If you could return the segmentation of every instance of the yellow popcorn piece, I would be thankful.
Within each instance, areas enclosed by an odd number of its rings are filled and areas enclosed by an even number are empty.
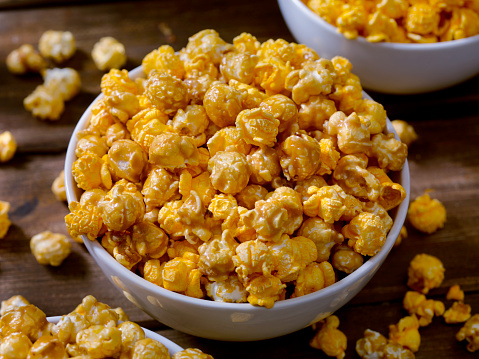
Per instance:
[[[343,227],[342,232],[343,236],[348,240],[348,245],[353,248],[357,252],[363,255],[373,256],[379,252],[385,242],[387,233],[379,216],[375,215],[374,213],[362,212],[351,220],[348,224]]]
[[[3,338],[13,333],[21,333],[27,336],[31,341],[35,341],[41,336],[43,331],[47,329],[48,324],[45,313],[35,306],[31,304],[27,304],[12,309],[6,312],[0,319],[0,336]]]
[[[3,239],[6,235],[11,224],[11,222],[8,216],[8,213],[10,209],[10,203],[5,201],[0,201],[0,239]]]
[[[98,188],[103,185],[101,171],[103,163],[103,159],[96,155],[88,152],[74,162],[72,166],[72,173],[76,183],[77,183],[78,187],[84,190],[89,190],[93,189]]]
[[[144,201],[146,206],[146,210],[156,207],[161,207],[170,200],[177,194],[178,194],[179,184],[178,178],[170,173],[166,170],[160,167],[155,167],[149,172],[145,181],[141,192],[144,197]]]
[[[272,276],[269,277],[265,276],[260,276],[248,281],[246,288],[249,294],[247,298],[248,302],[252,305],[264,306],[269,309],[273,307],[275,302],[283,298],[286,285],[282,283],[280,279],[276,277]]]
[[[164,132],[171,132],[171,128],[167,124],[169,117],[157,109],[148,108],[143,110],[142,110],[133,116],[126,124],[127,133],[130,132],[131,139],[137,142],[147,153],[156,136],[157,136]]]
[[[32,45],[28,44],[25,44],[9,53],[6,60],[6,64],[9,71],[14,74],[22,75],[29,72],[40,72],[47,67],[46,62],[42,56],[38,53]]]
[[[144,170],[147,165],[147,153],[142,148],[142,147],[132,140],[123,139],[121,140],[115,141],[108,151],[107,161],[109,170],[114,179],[124,179],[134,183],[139,182]]]
[[[76,338],[79,349],[88,355],[93,358],[99,358],[113,356],[121,352],[121,331],[115,327],[107,327],[100,325],[93,325],[82,330],[78,333]]]
[[[107,95],[105,96],[104,101],[106,108],[113,117],[123,123],[125,123],[131,118],[139,111],[140,107],[139,99],[136,95],[129,92],[112,91]]]
[[[138,88],[135,82],[130,79],[127,70],[111,69],[110,71],[102,76],[101,83],[101,90],[104,95],[108,96],[114,92],[118,92],[122,93],[127,92],[136,95],[138,94]]]
[[[420,293],[413,291],[408,291],[405,296],[403,300],[403,305],[410,315],[414,314],[417,316],[420,326],[426,326],[430,324],[434,316],[438,316],[443,315],[445,311],[445,307],[442,302],[431,299],[426,299],[426,296]]]
[[[136,251],[140,255],[144,258],[160,258],[165,254],[168,246],[169,238],[163,230],[153,223],[145,222],[141,222],[132,226],[132,246]]]
[[[371,141],[372,145],[370,151],[370,156],[377,158],[380,168],[393,171],[400,171],[402,168],[407,158],[408,153],[408,149],[407,145],[395,139],[395,137],[393,133],[386,134],[380,133],[372,136]]]
[[[257,108],[256,109],[244,110],[239,113],[236,118],[236,126],[241,136],[242,136],[246,143],[257,146],[268,146],[270,147],[274,146],[278,132],[280,121],[269,114],[263,112],[261,109]]]
[[[280,93],[285,90],[285,85],[287,77],[292,69],[290,63],[284,61],[280,58],[276,57],[265,57],[264,59],[260,59],[254,70],[254,84],[263,89],[267,95],[271,96]]]
[[[364,262],[363,256],[355,251],[350,247],[346,245],[339,245],[333,248],[333,253],[331,259],[331,263],[334,268],[343,272],[349,274],[353,272],[359,268]]]
[[[295,290],[291,297],[293,298],[309,294],[330,286],[336,282],[336,275],[333,266],[327,261],[320,262],[322,263],[314,262],[309,264],[303,269],[299,273],[295,281]]]
[[[201,299],[204,295],[200,287],[200,280],[201,274],[198,269],[199,256],[188,252],[181,257],[177,257],[167,262],[163,268],[162,274],[163,284],[164,287],[169,290],[182,293],[186,295],[196,297]]]
[[[230,231],[224,230],[221,236],[213,236],[208,242],[204,243],[198,248],[199,258],[198,266],[201,273],[207,276],[208,280],[213,281],[223,281],[227,279],[230,273],[234,272],[235,266],[232,259],[236,252],[236,248],[238,244],[234,239]]]
[[[443,227],[446,220],[446,210],[443,204],[438,199],[432,199],[426,191],[423,195],[416,197],[409,207],[408,212],[408,218],[413,227],[422,232],[431,234]]]
[[[91,54],[97,68],[102,71],[109,70],[113,68],[118,69],[122,67],[126,62],[127,59],[124,45],[114,38],[110,36],[105,37],[101,37],[99,41],[94,44]]]
[[[149,74],[148,80],[145,85],[145,95],[154,107],[168,115],[174,115],[178,109],[185,108],[189,100],[188,90],[185,84],[181,80],[174,76],[164,72],[158,72],[154,71]]]
[[[347,339],[344,333],[338,329],[340,323],[338,317],[334,315],[331,315],[317,324],[319,328],[310,342],[310,346],[323,351],[327,355],[331,357],[335,357],[338,359],[343,359],[345,356],[345,351],[347,347]]]
[[[406,197],[406,192],[404,188],[399,184],[394,182],[389,178],[384,170],[376,166],[366,167],[366,170],[376,177],[380,183],[380,187],[379,196],[377,201],[384,209],[388,211],[398,206]]]
[[[449,300],[463,301],[464,299],[464,292],[465,291],[461,290],[460,286],[456,284],[450,287],[446,295],[446,299]]]
[[[141,357],[164,359],[169,359],[168,349],[160,342],[149,338],[145,338],[137,341],[131,351],[132,358],[143,358]]]
[[[103,226],[103,222],[99,208],[93,205],[83,205],[77,202],[70,202],[69,207],[70,213],[65,216],[65,220],[69,234],[76,241],[81,243],[82,241],[80,235],[86,235],[91,240],[96,240]]]
[[[251,170],[250,182],[254,184],[263,185],[270,182],[279,177],[282,171],[278,154],[274,149],[266,146],[251,149],[251,152],[246,156]]]
[[[8,311],[22,306],[29,305],[30,303],[27,299],[20,295],[15,295],[5,300],[1,300],[0,313],[0,317],[2,316]]]
[[[6,131],[1,133],[0,134],[0,163],[8,162],[8,161],[12,159],[17,149],[17,145],[16,141],[14,137],[10,131]]]
[[[4,358],[27,358],[29,354],[32,344],[31,340],[23,333],[12,333],[2,338],[0,345],[0,355]]]
[[[69,101],[70,100],[79,93],[81,86],[81,79],[79,73],[75,69],[71,68],[54,68],[52,69],[46,69],[43,73],[44,86],[50,89],[54,89],[54,92],[59,96],[65,101]]]
[[[461,301],[455,301],[452,306],[445,311],[443,315],[446,323],[451,324],[462,323],[467,321],[471,316],[471,306]]]
[[[30,246],[32,254],[34,255],[38,263],[46,265],[59,266],[69,255],[71,251],[71,244],[65,235],[48,231],[44,231],[33,236],[30,241]]]
[[[456,339],[459,341],[467,340],[468,344],[466,349],[470,352],[474,352],[479,350],[479,332],[478,328],[479,320],[479,314],[476,314],[470,318],[459,331],[456,335]]]
[[[153,70],[160,71],[165,71],[174,76],[180,79],[182,79],[185,73],[185,69],[183,63],[180,59],[178,55],[176,55],[174,50],[171,46],[167,45],[161,45],[158,49],[154,50],[145,56],[142,61],[142,67],[145,73],[148,74]]]
[[[203,104],[210,120],[218,126],[222,128],[228,126],[234,125],[238,114],[242,111],[242,103],[241,105],[242,96],[241,92],[230,86],[225,84],[213,84],[207,91],[205,94]]]
[[[149,162],[167,169],[184,168],[188,165],[195,166],[199,164],[199,152],[193,141],[188,136],[181,136],[175,133],[167,132],[163,132],[155,137],[149,148]]]
[[[350,116],[346,116],[343,112],[339,111],[334,113],[324,125],[325,132],[330,135],[337,135],[338,139],[338,146],[341,151],[347,154],[352,154],[360,152],[367,153],[372,146],[368,126],[362,123],[360,119],[354,111]]]
[[[221,151],[229,151],[238,152],[247,155],[249,154],[251,149],[251,145],[247,143],[241,136],[240,132],[237,128],[232,126],[228,126],[220,129],[207,141],[207,146],[209,153],[211,157],[217,153]]]
[[[408,269],[408,279],[407,284],[410,288],[423,294],[427,294],[432,289],[440,286],[444,278],[445,269],[441,261],[437,257],[423,253],[415,256],[410,263]]]
[[[337,185],[332,186],[324,186],[320,188],[313,186],[309,187],[308,194],[310,194],[310,198],[303,203],[303,209],[305,214],[310,217],[320,216],[326,223],[333,223],[339,220],[346,210],[346,206],[341,195],[343,191],[341,187]]]
[[[33,92],[24,99],[23,103],[26,110],[30,112],[36,117],[42,120],[46,120],[55,121],[60,119],[60,117],[64,110],[64,101],[55,88],[39,85]]]
[[[254,69],[259,60],[258,55],[247,52],[241,52],[233,51],[231,52],[227,52],[223,57],[220,66],[220,72],[228,83],[231,80],[235,80],[241,82],[245,84],[251,84],[254,78]]]
[[[45,57],[53,60],[57,63],[62,63],[72,57],[76,51],[76,43],[74,35],[68,31],[60,31],[48,30],[41,35],[38,46],[41,54]]]
[[[245,283],[246,279],[253,274],[259,274],[269,278],[274,267],[272,254],[266,243],[258,240],[251,240],[239,244],[236,248],[236,255],[232,258],[236,268],[235,270],[241,282]]]
[[[360,339],[356,342],[356,352],[362,359],[375,358],[375,357],[387,359],[401,358],[402,359],[414,359],[415,355],[412,351],[398,343],[389,341],[381,334],[375,331],[368,329],[366,329],[364,333],[364,337]]]
[[[418,351],[420,345],[421,339],[419,331],[419,322],[416,316],[413,314],[412,316],[408,316],[401,319],[398,323],[393,325],[389,325],[389,340],[393,342],[401,345],[409,349],[414,353]]]
[[[66,350],[63,344],[58,339],[53,336],[46,334],[35,341],[31,347],[27,357],[32,358],[40,358],[45,357],[60,358],[66,356]]]
[[[298,235],[308,238],[314,242],[317,250],[317,261],[320,262],[326,261],[329,259],[331,251],[335,244],[342,243],[344,239],[341,233],[338,232],[331,223],[326,223],[321,217],[305,218],[298,231]]]
[[[391,122],[401,141],[407,145],[409,147],[412,143],[418,139],[418,136],[413,126],[405,121],[401,120],[393,120]]]
[[[245,155],[241,153],[235,152],[220,151],[210,158],[208,162],[208,170],[210,174],[211,183],[215,189],[223,193],[230,194],[236,194],[247,186],[251,172]]]

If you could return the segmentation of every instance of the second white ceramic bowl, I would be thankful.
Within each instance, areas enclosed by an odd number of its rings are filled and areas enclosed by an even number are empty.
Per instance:
[[[375,91],[393,94],[412,94],[428,92],[442,89],[458,84],[479,74],[479,35],[463,39],[437,43],[423,44],[382,42],[373,44],[362,37],[350,41],[337,31],[336,27],[328,23],[311,10],[300,0],[277,0],[285,21],[292,34],[299,43],[305,44],[313,49],[322,57],[330,59],[337,55],[345,57],[350,60],[353,66],[353,73],[358,75],[364,88]]]

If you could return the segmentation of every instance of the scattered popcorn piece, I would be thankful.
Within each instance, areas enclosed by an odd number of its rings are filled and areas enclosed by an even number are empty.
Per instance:
[[[66,67],[68,68],[58,68],[48,69],[43,72],[44,86],[52,90],[56,94],[61,97],[64,101],[68,101],[78,94],[81,86],[81,79],[79,73],[75,69]]]
[[[126,54],[124,45],[114,38],[109,36],[105,37],[101,37],[99,41],[95,43],[92,50],[91,55],[96,65],[99,70],[104,71],[114,68],[118,69],[122,67],[126,62]]]
[[[381,358],[384,348],[387,343],[387,339],[381,333],[368,329],[364,330],[364,336],[356,341],[356,353],[363,359],[372,358],[375,354],[377,358]]]
[[[32,93],[25,98],[23,102],[26,110],[31,112],[36,117],[42,120],[58,121],[60,117],[63,112],[65,107],[63,98],[57,93],[56,89],[44,86],[45,85],[39,85]]]
[[[446,299],[449,300],[463,301],[464,299],[464,292],[465,291],[461,290],[460,286],[456,284],[450,287],[446,295]]]
[[[8,213],[10,209],[10,203],[5,201],[0,201],[0,239],[3,239],[6,235],[11,224],[11,222],[8,216]]]
[[[423,294],[427,294],[432,289],[440,286],[444,278],[445,269],[441,261],[436,257],[426,254],[418,254],[411,260],[408,270],[408,279],[407,284],[410,288]]]
[[[408,211],[408,218],[411,224],[418,230],[425,233],[431,234],[443,227],[446,220],[446,210],[443,204],[438,199],[431,199],[427,192],[421,196],[418,196],[410,205]]]
[[[15,295],[5,300],[1,301],[0,313],[0,317],[2,316],[8,311],[22,306],[29,305],[30,303],[27,299],[20,295]]]
[[[340,323],[338,317],[334,315],[331,315],[317,324],[320,328],[310,342],[311,347],[322,350],[327,355],[331,357],[335,357],[338,359],[343,359],[345,356],[345,352],[347,345],[347,339],[343,332],[338,329]]]
[[[452,306],[445,311],[443,316],[446,323],[451,324],[466,322],[471,316],[471,306],[461,301],[455,301]]]
[[[72,57],[76,50],[76,44],[75,39],[72,33],[68,31],[60,31],[48,30],[42,34],[39,40],[39,48],[40,52],[44,57],[52,59],[57,63],[62,63]]]
[[[71,251],[71,244],[65,235],[48,231],[39,233],[32,237],[30,242],[30,246],[32,253],[40,264],[55,266],[59,266],[69,255]]]
[[[418,139],[418,136],[414,129],[412,125],[411,125],[405,121],[401,120],[393,120],[391,122],[401,141],[407,145],[409,147],[412,143]]]
[[[393,325],[389,325],[389,340],[393,342],[401,345],[409,349],[413,352],[418,352],[421,340],[419,329],[419,322],[416,316],[413,314],[412,316],[408,316],[401,319],[397,324]]]
[[[12,159],[15,153],[17,148],[17,144],[16,141],[11,132],[7,131],[6,131],[0,134],[0,163],[5,162],[6,162]]]
[[[426,296],[420,293],[413,291],[408,291],[405,296],[403,300],[403,305],[410,315],[414,314],[418,317],[419,325],[422,326],[427,326],[432,322],[433,316],[439,316],[444,314],[445,308],[443,303],[432,299],[426,299]]]
[[[7,56],[6,63],[8,68],[10,72],[21,75],[30,72],[36,72],[38,73],[45,69],[47,65],[43,57],[36,51],[32,45],[28,44],[25,44],[14,50]]]
[[[60,201],[66,202],[67,200],[64,178],[64,170],[62,170],[58,176],[55,179],[52,184],[51,189],[56,198]]]
[[[456,335],[456,339],[459,341],[467,340],[468,343],[467,348],[468,351],[473,352],[479,350],[479,314],[476,314],[470,318],[459,331]]]
[[[402,243],[403,239],[407,238],[408,235],[407,228],[404,226],[403,225],[398,236],[395,242],[394,247],[396,247],[400,245]]]

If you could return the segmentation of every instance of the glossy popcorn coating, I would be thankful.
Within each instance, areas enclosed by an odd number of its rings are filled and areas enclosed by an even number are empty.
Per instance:
[[[76,43],[75,38],[71,32],[67,31],[60,31],[48,30],[42,34],[39,40],[39,48],[40,52],[44,57],[49,58],[53,60],[57,63],[62,63],[72,57],[76,51]]]
[[[429,325],[432,321],[434,316],[440,316],[444,314],[445,308],[444,304],[440,301],[438,301],[431,299],[427,299],[425,295],[415,291],[408,291],[405,296],[403,300],[403,305],[410,315],[414,314],[418,317],[419,325],[421,326],[425,326]]]
[[[18,48],[9,53],[6,60],[6,64],[9,71],[14,74],[21,75],[30,72],[38,73],[45,69],[47,65],[45,59],[35,49],[32,45],[28,44],[23,44]]]
[[[127,59],[124,45],[114,38],[110,36],[105,37],[101,37],[99,41],[94,44],[91,54],[97,68],[102,71],[109,70],[113,68],[119,69],[125,64]]]
[[[344,333],[338,329],[340,323],[338,317],[334,315],[332,315],[319,322],[320,329],[316,332],[315,336],[311,339],[310,344],[311,347],[322,350],[327,355],[331,357],[335,357],[338,359],[343,359],[345,356],[345,351],[347,347],[347,339]]]
[[[408,218],[413,227],[422,232],[431,234],[443,227],[446,221],[447,214],[444,205],[437,199],[432,199],[427,192],[426,193],[415,198],[411,203],[408,210]]]
[[[0,201],[0,239],[3,239],[6,235],[11,224],[11,222],[8,215],[10,208],[10,203],[5,201]]]
[[[457,333],[455,338],[459,341],[466,340],[468,342],[467,349],[470,353],[479,350],[479,332],[478,328],[479,320],[479,314],[476,314],[471,317]]]
[[[144,57],[140,77],[132,81],[127,70],[111,69],[101,80],[102,97],[92,106],[89,125],[79,133],[73,174],[78,186],[84,191],[79,203],[71,202],[71,212],[65,219],[72,239],[79,241],[82,234],[98,241],[121,265],[156,285],[191,297],[272,307],[276,301],[306,295],[325,288],[360,267],[366,256],[372,256],[380,250],[393,223],[386,211],[400,205],[404,193],[391,178],[397,178],[390,168],[400,169],[406,160],[397,143],[386,138],[386,112],[378,102],[364,99],[359,78],[352,73],[352,64],[345,58],[322,59],[309,47],[280,39],[261,42],[251,34],[243,33],[227,44],[215,30],[204,30],[192,36],[185,47],[177,52],[169,45],[160,46]],[[69,354],[81,355],[79,347],[70,346]]]
[[[407,285],[412,289],[427,295],[430,290],[440,286],[444,278],[445,269],[441,261],[437,257],[423,253],[415,256],[410,262],[408,270],[408,278]]]
[[[48,231],[44,231],[33,236],[30,241],[30,245],[31,251],[38,263],[46,265],[59,266],[69,255],[71,251],[71,243],[65,235]]]
[[[416,316],[414,315],[403,317],[397,324],[389,325],[389,340],[393,342],[401,345],[409,349],[414,353],[418,351],[420,345],[421,339],[419,331],[419,322]]]

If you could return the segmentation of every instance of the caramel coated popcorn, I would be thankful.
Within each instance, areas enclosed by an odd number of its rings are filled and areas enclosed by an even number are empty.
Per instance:
[[[40,52],[45,58],[49,58],[60,64],[64,62],[73,56],[76,51],[76,42],[74,37],[72,33],[68,31],[60,31],[48,30],[42,34],[39,40],[39,48]]]
[[[364,333],[364,337],[360,339],[356,342],[356,353],[363,359],[371,359],[375,358],[390,359],[414,359],[415,355],[411,350],[404,346],[388,339],[380,333],[369,329],[366,329]]]
[[[192,36],[186,47],[177,52],[168,44],[153,50],[143,58],[142,67],[145,77],[133,81],[126,70],[111,69],[101,80],[102,97],[92,107],[92,115],[87,128],[79,133],[72,173],[78,187],[84,191],[79,203],[70,203],[71,213],[65,217],[69,232],[76,241],[83,235],[98,241],[120,264],[155,284],[184,295],[226,302],[245,302],[270,308],[278,301],[309,294],[336,283],[339,271],[348,274],[358,269],[367,257],[379,252],[392,225],[387,211],[398,206],[405,197],[405,190],[389,178],[390,172],[401,170],[406,160],[407,146],[385,134],[387,117],[383,106],[372,100],[363,100],[360,82],[347,59],[338,56],[330,60],[321,58],[310,48],[281,39],[259,42],[253,35],[242,33],[228,45],[215,30],[204,30]]]
[[[412,260],[409,265],[408,272],[408,278],[407,285],[412,289],[422,293],[426,294],[432,289],[440,286],[444,278],[445,269],[441,261],[437,257],[427,254],[417,254]]]
[[[459,1],[449,2],[433,0],[422,1],[408,0],[392,1],[388,0],[378,1],[355,1],[343,0],[337,1],[315,0],[302,0],[306,5],[315,13],[329,23],[337,27],[338,32],[342,33],[347,39],[354,39],[362,35],[367,41],[374,42],[427,43],[431,43],[461,39],[479,34],[479,12],[473,1]]]
[[[92,50],[91,55],[98,69],[103,71],[112,69],[113,68],[119,69],[126,63],[126,59],[125,49],[124,45],[114,38],[110,36],[102,37],[94,46]]]
[[[17,147],[17,143],[14,137],[10,131],[7,131],[0,133],[0,163],[6,162],[12,159],[16,151]]]
[[[213,359],[213,357],[195,348],[181,350],[171,356],[166,346],[161,342],[151,338],[147,338],[144,329],[137,324],[130,321],[121,308],[112,308],[108,305],[98,301],[91,295],[84,297],[81,303],[71,312],[62,316],[57,323],[49,323],[44,312],[36,306],[31,304],[24,298],[18,295],[2,301],[2,311],[0,315],[0,356],[5,359],[36,358],[65,358],[69,357],[98,359],[107,358],[116,358],[133,359],[138,358],[181,359],[192,358]],[[117,313],[124,313],[122,317]]]
[[[8,69],[12,73],[21,75],[30,72],[40,72],[45,69],[47,65],[45,60],[35,49],[31,44],[25,44],[14,50],[7,56],[6,62]]]
[[[11,224],[11,222],[8,216],[8,213],[10,209],[10,203],[5,201],[0,201],[0,239],[3,239],[6,235]]]
[[[32,253],[40,264],[48,264],[52,266],[59,266],[63,261],[71,253],[71,244],[66,236],[58,233],[53,233],[49,231],[44,231],[33,236],[30,241],[30,246]]]
[[[343,359],[345,356],[345,351],[347,347],[347,339],[343,332],[338,329],[340,323],[338,317],[332,315],[319,322],[320,328],[310,342],[311,347],[322,350],[327,355],[331,357],[335,357],[338,359]]]
[[[431,234],[444,226],[447,214],[444,206],[438,199],[432,199],[427,192],[422,195],[417,197],[410,205],[408,211],[408,218],[413,227],[422,232]]]
[[[465,340],[468,342],[467,349],[468,351],[473,352],[479,350],[479,314],[476,314],[470,318],[459,331],[456,335],[456,340],[461,341]]]

